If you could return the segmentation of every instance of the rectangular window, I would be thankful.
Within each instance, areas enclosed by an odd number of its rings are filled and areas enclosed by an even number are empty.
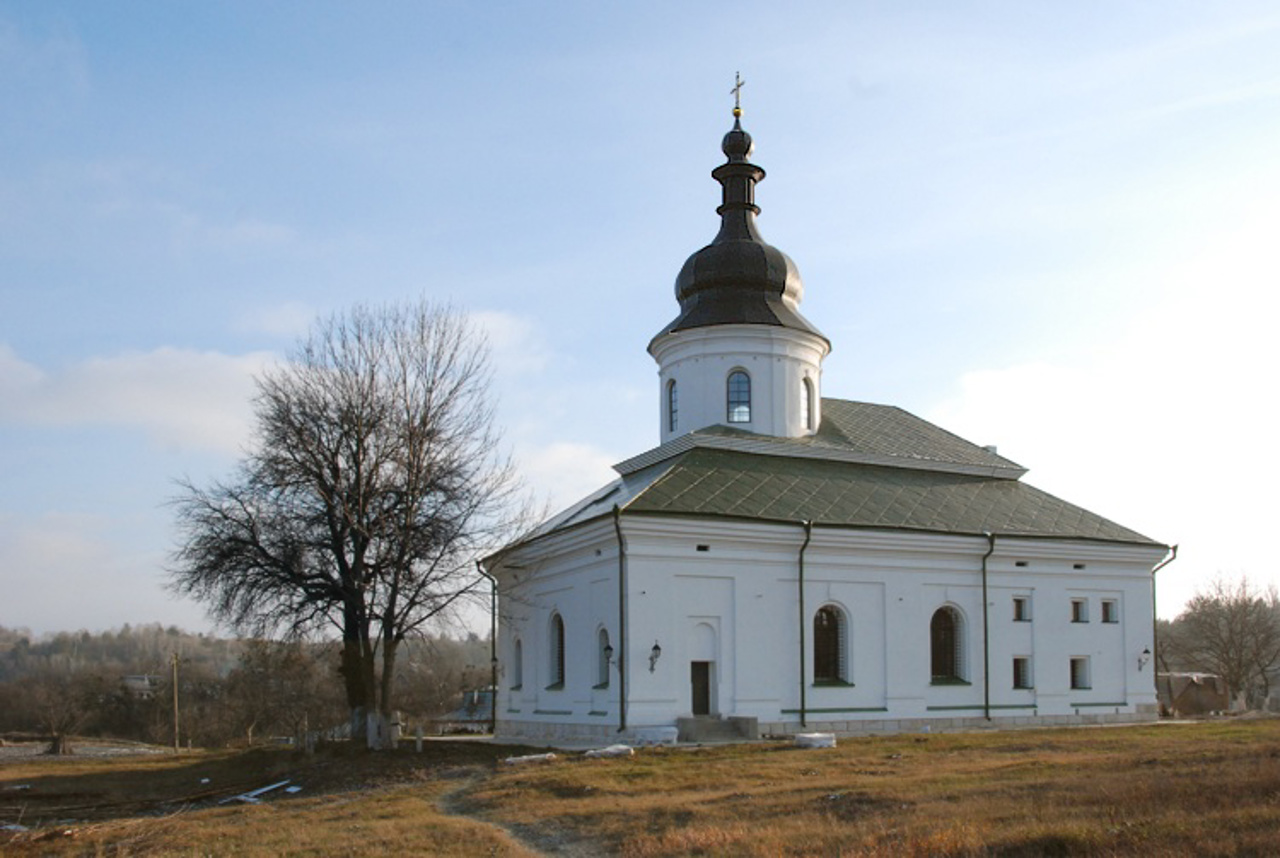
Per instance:
[[[1118,605],[1115,600],[1103,600],[1101,603],[1101,619],[1103,623],[1119,623]]]
[[[1072,657],[1070,660],[1070,687],[1075,690],[1086,690],[1091,688],[1090,678],[1089,657]]]
[[[1031,620],[1029,604],[1029,598],[1024,596],[1015,596],[1013,599],[1013,621],[1026,622]]]
[[[1018,689],[1029,689],[1033,687],[1030,668],[1031,666],[1029,657],[1014,657],[1012,662],[1013,670],[1013,688]]]
[[[1071,621],[1074,623],[1086,623],[1089,621],[1088,614],[1088,601],[1085,599],[1071,599]]]

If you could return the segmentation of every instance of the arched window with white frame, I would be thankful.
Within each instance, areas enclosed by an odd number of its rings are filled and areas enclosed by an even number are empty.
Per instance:
[[[610,644],[608,630],[602,627],[598,630],[597,639],[597,679],[596,688],[606,688],[610,683],[610,668],[614,651]]]
[[[739,369],[731,372],[727,379],[727,422],[732,423],[747,423],[751,421],[751,380],[749,376],[744,370]]]
[[[672,379],[667,382],[667,411],[668,431],[675,432],[678,426],[678,390],[676,380]]]
[[[951,606],[943,606],[933,613],[930,625],[931,677],[933,684],[952,684],[965,682],[965,667],[963,655],[964,629],[963,619],[958,610]]]
[[[510,689],[515,690],[522,688],[523,682],[523,646],[520,639],[516,638],[513,645],[511,668],[511,676]]]
[[[847,621],[844,611],[834,604],[823,605],[813,616],[813,659],[815,684],[846,684],[850,682],[848,667],[848,640]]]
[[[814,406],[813,385],[811,380],[807,377],[802,379],[801,390],[801,416],[805,430],[812,431],[816,430],[814,415]]]
[[[565,626],[561,616],[558,612],[552,614],[549,624],[548,654],[549,658],[549,675],[548,690],[563,688],[565,681]]]

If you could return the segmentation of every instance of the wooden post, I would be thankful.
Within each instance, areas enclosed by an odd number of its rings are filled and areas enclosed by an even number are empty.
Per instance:
[[[179,735],[179,708],[178,685],[178,667],[179,657],[176,651],[172,654],[172,672],[173,738],[175,755],[180,752]]]

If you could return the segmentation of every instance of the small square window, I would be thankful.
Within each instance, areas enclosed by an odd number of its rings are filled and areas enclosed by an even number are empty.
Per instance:
[[[1013,672],[1013,688],[1018,689],[1030,689],[1033,687],[1031,673],[1031,663],[1029,657],[1014,657],[1012,662]]]
[[[1031,620],[1029,598],[1024,596],[1015,596],[1013,599],[1013,617],[1014,621],[1025,622]]]
[[[1085,599],[1071,599],[1071,621],[1074,623],[1086,623],[1089,621],[1088,614],[1088,601]]]
[[[1086,690],[1091,688],[1089,657],[1072,657],[1070,660],[1070,687],[1074,690]]]
[[[1104,623],[1119,623],[1118,605],[1115,600],[1103,600],[1101,603],[1101,621]]]

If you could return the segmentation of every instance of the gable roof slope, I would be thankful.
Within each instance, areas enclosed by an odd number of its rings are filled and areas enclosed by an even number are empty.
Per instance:
[[[683,454],[623,507],[629,513],[691,515],[792,522],[811,521],[820,525],[911,530],[940,533],[976,535],[989,532],[1007,536],[1080,539],[1159,546],[1145,536],[1019,481],[852,463],[756,455],[724,450],[696,449]]]

